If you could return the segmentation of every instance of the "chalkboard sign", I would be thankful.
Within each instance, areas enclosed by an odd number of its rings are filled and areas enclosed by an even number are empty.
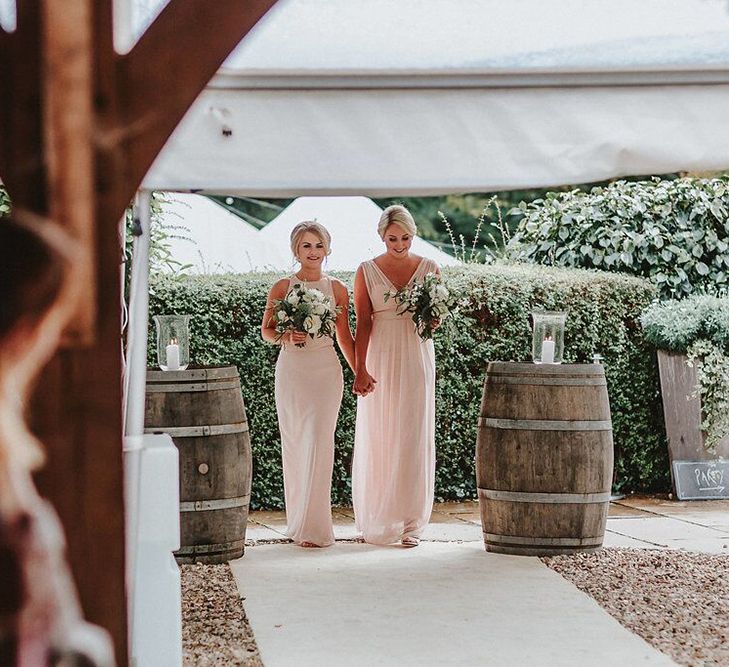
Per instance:
[[[712,460],[708,461],[673,461],[673,467],[674,479],[677,496],[679,500],[711,499],[724,499],[729,498],[729,460]]]

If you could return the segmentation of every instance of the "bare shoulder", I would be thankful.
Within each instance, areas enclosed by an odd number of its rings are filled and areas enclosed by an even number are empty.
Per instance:
[[[274,299],[283,297],[288,290],[289,282],[289,278],[282,278],[275,282],[271,288],[269,293],[270,297]]]
[[[333,289],[337,290],[338,289],[342,289],[346,290],[348,289],[345,283],[341,280],[337,278],[331,277],[330,278]]]
[[[340,280],[336,278],[331,278],[331,282],[333,291],[338,300],[341,296],[343,298],[348,296],[349,292],[348,288],[345,283]]]
[[[440,273],[440,268],[436,261],[432,259],[428,258],[424,258],[425,267],[429,272]]]

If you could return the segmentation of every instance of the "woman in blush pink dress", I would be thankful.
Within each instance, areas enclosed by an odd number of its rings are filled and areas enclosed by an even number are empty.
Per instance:
[[[387,248],[385,253],[360,265],[356,273],[354,298],[357,321],[355,344],[356,372],[354,391],[359,395],[357,412],[352,482],[356,525],[367,542],[382,545],[399,542],[404,546],[415,547],[431,515],[434,489],[435,367],[433,342],[420,340],[409,314],[398,315],[395,299],[385,300],[385,294],[402,288],[422,279],[429,272],[438,273],[439,269],[433,261],[410,254],[410,247],[417,230],[411,214],[403,206],[389,206],[382,215],[377,229]]]
[[[291,235],[291,249],[301,268],[296,273],[275,283],[269,294],[262,325],[262,335],[265,340],[282,344],[275,371],[275,397],[282,447],[287,533],[296,544],[305,547],[325,547],[334,543],[331,510],[331,484],[334,454],[334,437],[343,389],[342,368],[330,337],[312,338],[301,332],[291,331],[278,340],[273,313],[273,302],[284,297],[294,285],[317,289],[330,297],[342,310],[336,320],[336,335],[341,350],[350,366],[354,368],[354,343],[349,324],[349,297],[347,288],[339,281],[322,274],[322,263],[330,251],[330,235],[323,226],[315,222],[301,222],[293,229]]]

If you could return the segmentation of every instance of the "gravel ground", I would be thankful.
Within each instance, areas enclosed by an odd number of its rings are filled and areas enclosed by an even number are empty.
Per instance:
[[[230,569],[227,564],[215,565],[181,565],[182,591],[182,614],[183,664],[187,667],[207,667],[215,665],[257,667],[263,666],[255,640],[249,624]]]
[[[729,598],[729,557],[670,550],[642,550],[607,548],[598,552],[542,558],[545,563],[592,597],[625,627],[680,664],[698,667],[729,664],[729,614],[726,609]]]

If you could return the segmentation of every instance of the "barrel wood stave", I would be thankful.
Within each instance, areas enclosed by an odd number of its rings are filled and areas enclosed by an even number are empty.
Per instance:
[[[206,367],[173,372],[148,371],[145,422],[145,432],[169,432],[179,450],[181,547],[176,556],[178,562],[221,563],[243,555],[250,496],[252,471],[250,437],[237,369],[233,367]]]
[[[557,437],[557,432],[514,430],[508,431],[481,427],[480,438],[490,440],[490,447],[477,450],[477,488],[504,490],[517,489],[528,492],[546,492],[559,493],[568,488],[575,493],[590,493],[610,487],[613,461],[613,446],[611,432],[559,431],[560,449],[545,452],[545,437]],[[581,461],[582,465],[576,467],[574,461]]]
[[[530,555],[544,555],[597,550],[602,544],[607,516],[613,464],[613,448],[609,404],[603,368],[598,365],[540,365],[493,362],[488,367],[481,407],[476,456],[477,482],[486,550],[500,553]]]

